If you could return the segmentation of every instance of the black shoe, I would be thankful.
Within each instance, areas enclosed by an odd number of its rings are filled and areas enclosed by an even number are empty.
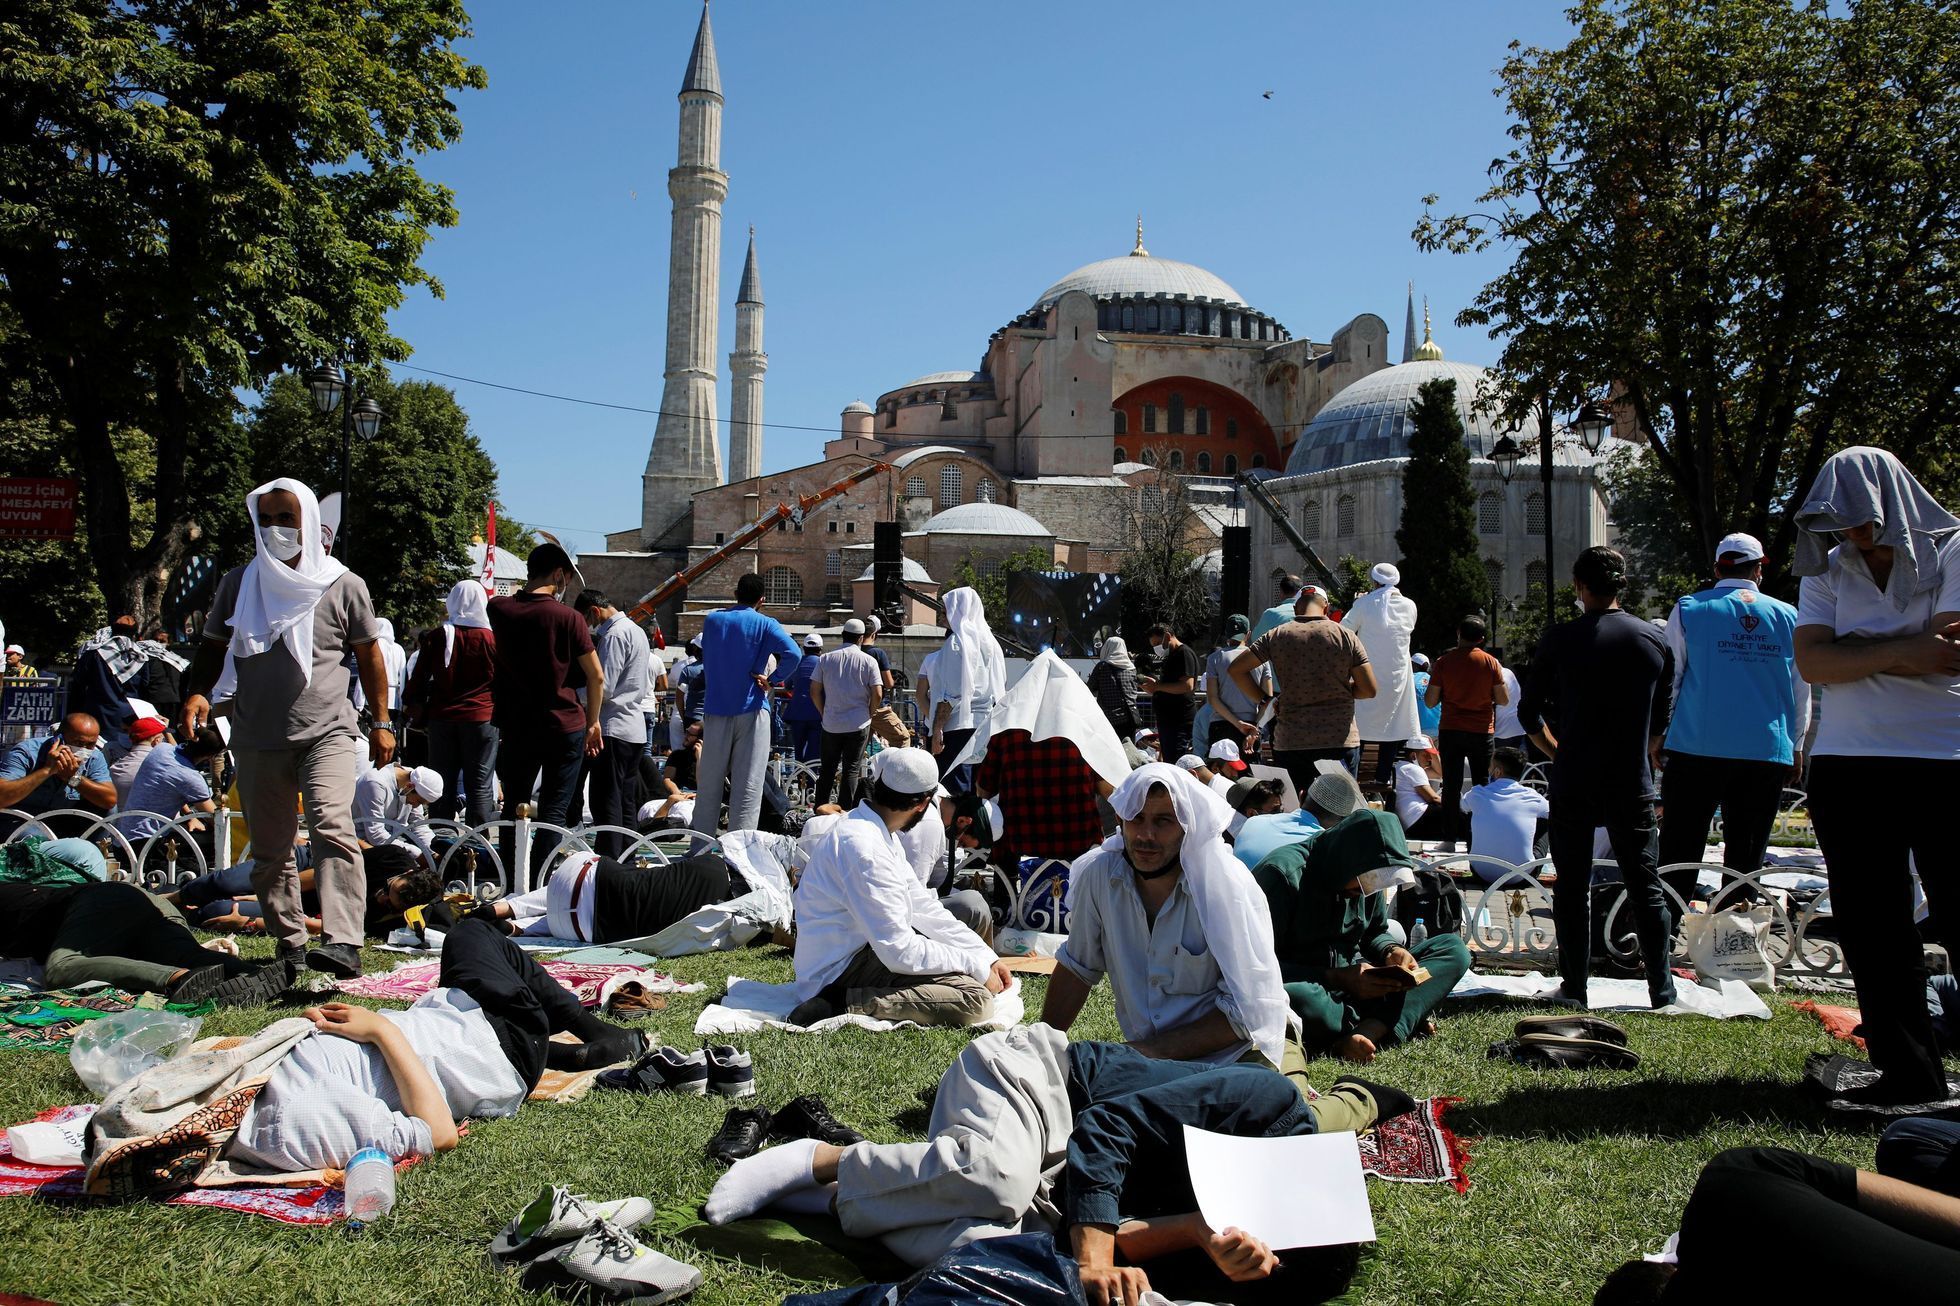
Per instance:
[[[1419,1103],[1410,1095],[1398,1089],[1345,1074],[1334,1081],[1334,1088],[1344,1084],[1351,1084],[1368,1093],[1374,1100],[1377,1111],[1377,1124],[1414,1111]]]
[[[358,978],[363,972],[359,948],[355,945],[342,943],[327,943],[316,947],[307,954],[305,964],[309,969],[321,971],[340,979]]]
[[[793,1100],[775,1114],[769,1130],[770,1136],[779,1140],[809,1138],[841,1148],[866,1141],[865,1136],[836,1120],[820,1097],[813,1095],[806,1095]]]
[[[576,1045],[548,1044],[548,1063],[555,1069],[582,1071],[636,1061],[648,1051],[649,1039],[643,1031],[622,1029],[614,1033]],[[564,1049],[560,1053],[550,1049]]]
[[[215,964],[187,971],[167,992],[166,997],[169,1002],[187,1005],[201,1004],[225,983],[228,977],[224,966]]]
[[[295,970],[304,968],[306,964],[307,950],[304,945],[292,945],[282,941],[277,944],[274,956],[275,961],[290,964]]]
[[[276,961],[269,965],[226,979],[209,993],[209,997],[221,1007],[253,1007],[269,1005],[280,997],[288,988],[290,981],[288,967]]]
[[[773,1114],[766,1108],[732,1108],[726,1113],[723,1124],[707,1145],[706,1151],[709,1161],[723,1165],[730,1165],[755,1154],[769,1136]]]

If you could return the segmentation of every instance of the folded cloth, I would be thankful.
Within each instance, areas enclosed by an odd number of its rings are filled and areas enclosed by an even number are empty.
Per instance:
[[[730,975],[726,997],[719,1003],[711,1004],[699,1015],[693,1032],[698,1035],[722,1035],[751,1033],[766,1029],[779,1029],[797,1033],[829,1033],[849,1025],[877,1032],[901,1028],[920,1028],[915,1022],[889,1022],[854,1013],[844,1013],[804,1027],[790,1023],[788,1017],[797,1005],[794,984],[771,985]],[[992,1016],[987,1022],[971,1027],[975,1032],[1010,1028],[1024,1021],[1026,1010],[1021,984],[1017,979],[1002,993],[995,995]]]
[[[1593,978],[1588,981],[1588,1006],[1593,1010],[1625,1010],[1667,1015],[1693,1014],[1718,1019],[1746,1017],[1767,1020],[1772,1016],[1768,1007],[1744,982],[1723,980],[1719,988],[1687,983],[1677,985],[1677,1001],[1666,1007],[1652,1010],[1645,980]],[[1450,999],[1497,996],[1541,1001],[1557,995],[1562,987],[1558,976],[1534,973],[1518,974],[1488,974],[1473,971],[1466,973],[1449,995]]]
[[[1792,1009],[1807,1011],[1813,1015],[1831,1036],[1855,1044],[1861,1051],[1866,1047],[1865,1039],[1856,1032],[1861,1023],[1861,1013],[1856,1009],[1822,1004],[1809,1000],[1791,1003]]]

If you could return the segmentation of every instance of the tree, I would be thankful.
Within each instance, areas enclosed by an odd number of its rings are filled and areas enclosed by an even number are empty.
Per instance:
[[[89,551],[109,606],[151,619],[172,573],[190,550],[208,504],[192,481],[233,439],[234,394],[296,367],[334,358],[360,367],[408,355],[386,320],[411,285],[441,289],[418,262],[431,230],[457,221],[451,193],[419,176],[415,155],[445,147],[461,133],[452,91],[485,85],[484,73],[453,50],[471,29],[457,0],[397,0],[384,6],[293,0],[274,6],[213,5],[199,0],[12,0],[0,29],[0,381],[30,387],[80,477]]]
[[[1622,598],[1622,606],[1637,613],[1665,616],[1674,600],[1699,588],[1710,572],[1709,559],[1704,557],[1681,514],[1671,482],[1649,451],[1625,447],[1615,450],[1607,457],[1601,478],[1611,506],[1611,519],[1619,530],[1619,545],[1629,562],[1628,589]],[[1787,581],[1788,576],[1771,579]]]
[[[1172,627],[1181,639],[1210,645],[1216,612],[1201,566],[1201,554],[1192,547],[1196,522],[1183,477],[1170,470],[1165,451],[1159,450],[1154,477],[1132,491],[1119,492],[1116,507],[1125,519],[1125,536],[1133,546],[1120,565],[1123,634],[1132,647],[1143,649],[1148,628],[1161,622]]]
[[[971,552],[956,566],[953,587],[971,587],[980,595],[984,611],[990,623],[1000,626],[1008,622],[1010,577],[1017,572],[1054,570],[1053,549],[1041,546],[1030,546],[1001,560],[989,567]]]
[[[1411,646],[1417,649],[1452,647],[1456,624],[1465,616],[1488,609],[1493,595],[1479,552],[1474,492],[1469,477],[1469,457],[1453,379],[1441,378],[1423,383],[1410,407],[1410,456],[1403,467],[1403,508],[1395,540],[1401,552],[1401,591],[1418,605],[1418,619]]]
[[[1374,586],[1370,576],[1371,564],[1351,553],[1341,555],[1332,567],[1335,583],[1330,596],[1334,608],[1344,611],[1352,606],[1356,598],[1367,593]]]
[[[1522,677],[1547,627],[1545,590],[1543,584],[1532,584],[1522,600],[1506,603],[1502,614],[1496,622],[1497,644],[1506,663]],[[1554,592],[1554,605],[1562,621],[1575,619],[1579,614],[1576,590],[1569,584],[1561,584]]]
[[[1887,445],[1913,467],[1952,446],[1960,410],[1960,290],[1950,272],[1960,258],[1960,8],[1927,0],[1855,0],[1843,5],[1766,0],[1578,0],[1572,41],[1560,49],[1513,48],[1499,75],[1515,145],[1492,165],[1480,212],[1434,217],[1432,194],[1413,235],[1424,249],[1509,248],[1515,259],[1456,320],[1503,337],[1504,410],[1515,420],[1538,395],[1561,407],[1610,390],[1621,417],[1644,433],[1701,557],[1729,530],[1745,529],[1765,540],[1774,574],[1791,554],[1795,526],[1786,508],[1832,450],[1852,442]]]

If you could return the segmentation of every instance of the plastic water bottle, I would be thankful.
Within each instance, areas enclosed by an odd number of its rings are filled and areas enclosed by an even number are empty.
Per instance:
[[[386,1152],[374,1147],[367,1147],[356,1153],[345,1170],[344,1197],[348,1220],[357,1223],[370,1223],[387,1215],[394,1205],[396,1180],[393,1162]]]
[[[1425,916],[1418,915],[1408,932],[1408,948],[1412,951],[1422,945],[1429,936]]]

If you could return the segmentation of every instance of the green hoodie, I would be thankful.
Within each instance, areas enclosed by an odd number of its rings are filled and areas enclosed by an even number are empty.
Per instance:
[[[1271,852],[1254,871],[1254,877],[1266,895],[1273,920],[1276,952],[1284,982],[1324,983],[1327,971],[1366,961],[1378,964],[1396,940],[1390,935],[1384,897],[1380,892],[1350,899],[1341,892],[1344,886],[1365,872],[1386,867],[1416,867],[1397,815],[1361,807],[1307,844],[1285,845]]]

